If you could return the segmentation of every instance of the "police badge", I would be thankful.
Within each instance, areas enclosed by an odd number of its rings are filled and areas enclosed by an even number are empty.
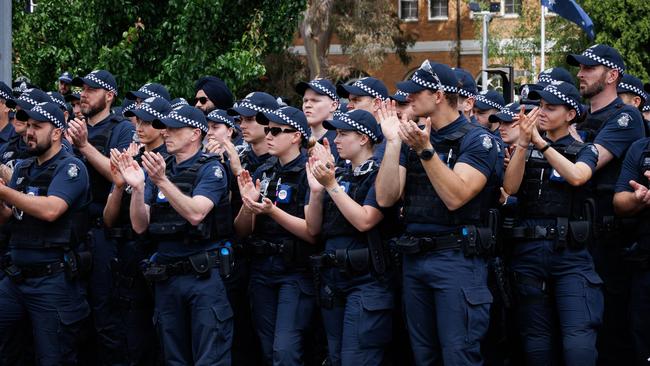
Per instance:
[[[624,113],[622,114],[621,114],[617,121],[619,127],[628,127],[631,118],[628,113]]]
[[[482,144],[483,147],[487,150],[491,149],[493,145],[492,143],[492,139],[488,136],[487,135],[483,135]]]
[[[75,164],[70,164],[67,174],[70,178],[75,178],[78,176],[79,170],[78,166]]]

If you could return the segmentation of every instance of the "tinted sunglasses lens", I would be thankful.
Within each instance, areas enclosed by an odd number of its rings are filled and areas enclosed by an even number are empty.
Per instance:
[[[201,98],[196,98],[195,100],[195,104],[199,103],[202,104],[206,104],[207,100],[207,97],[199,97]]]
[[[265,126],[264,131],[267,136],[270,132],[272,136],[277,136],[281,131],[281,129],[277,127],[266,127]]]

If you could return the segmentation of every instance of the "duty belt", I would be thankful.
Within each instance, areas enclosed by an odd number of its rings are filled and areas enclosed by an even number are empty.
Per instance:
[[[64,262],[60,261],[58,262],[41,265],[17,266],[13,264],[10,264],[3,269],[6,275],[14,282],[21,282],[27,278],[37,278],[50,276],[62,272],[66,271],[66,266]]]
[[[106,228],[105,231],[107,237],[114,239],[129,240],[133,240],[137,238],[137,234],[135,232],[132,228],[122,227],[117,227],[113,228]]]
[[[540,239],[555,240],[558,236],[558,229],[554,226],[542,227],[544,226],[535,226],[533,227],[516,227],[508,229],[509,233],[509,237],[515,239],[527,239],[531,240]]]
[[[467,241],[465,237],[458,233],[451,233],[446,235],[436,236],[411,236],[407,235],[403,236],[396,241],[395,250],[400,253],[405,254],[414,254],[453,249],[459,249],[462,247],[463,243]]]
[[[220,274],[223,278],[230,275],[232,267],[232,252],[226,248],[222,248],[216,251],[204,252],[193,255],[185,259],[170,263],[166,263],[162,264],[145,261],[144,275],[146,279],[153,282],[166,280],[171,276],[185,275],[192,274],[201,277],[206,277],[210,276],[210,270],[215,267],[219,268]],[[225,249],[226,253],[222,253]]]

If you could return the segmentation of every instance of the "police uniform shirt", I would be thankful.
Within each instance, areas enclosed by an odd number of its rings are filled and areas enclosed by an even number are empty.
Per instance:
[[[80,209],[87,203],[89,183],[87,171],[85,167],[81,161],[73,155],[67,152],[62,148],[56,155],[39,166],[35,161],[29,168],[27,176],[33,178],[45,171],[52,164],[58,160],[57,165],[47,192],[47,196],[55,196],[65,201],[68,206],[68,211],[74,211]],[[25,265],[47,263],[61,259],[61,253],[60,249],[12,249],[11,253],[12,259],[16,265]],[[22,167],[27,161],[21,161],[15,169],[8,186],[15,189],[18,184],[17,179]],[[58,159],[63,155],[68,155],[60,160]]]
[[[629,181],[633,180],[642,185],[645,178],[643,172],[644,159],[643,158],[644,152],[650,143],[650,138],[644,138],[632,144],[628,150],[622,165],[620,174],[616,183],[615,192],[634,192],[634,189],[629,185]]]
[[[15,129],[14,128],[10,121],[0,132],[0,156],[3,163],[5,163],[5,161],[4,157],[2,157],[8,146],[8,143],[11,138],[16,135]]]
[[[250,146],[249,146],[245,152],[242,161],[244,164],[243,168],[249,171],[252,175],[258,167],[262,165],[265,161],[272,156],[268,153],[257,156]]]
[[[211,200],[215,207],[228,195],[228,179],[225,170],[219,161],[215,159],[203,164],[197,173],[196,183],[191,196],[202,196]],[[176,258],[189,256],[205,250],[217,249],[219,243],[215,242],[206,242],[202,245],[198,243],[189,246],[181,242],[175,241],[160,241],[158,244],[158,252],[161,257]],[[200,150],[194,156],[178,164],[176,163],[175,159],[171,159],[168,178],[171,178],[181,173],[195,164],[204,153]],[[145,183],[144,202],[150,205],[156,202],[162,202],[167,199],[157,188],[148,176]]]
[[[581,149],[577,154],[575,163],[580,162],[584,163],[594,172],[596,169],[598,158],[598,152],[593,144],[587,143]],[[577,141],[569,134],[553,142],[545,137],[543,138],[553,146],[559,145],[564,146],[568,146]]]
[[[131,122],[127,120],[122,120],[113,128],[112,133],[108,142],[108,151],[113,148],[121,150],[128,148],[128,147],[132,141],[132,137],[135,131],[135,128]],[[110,122],[111,119],[116,118],[116,116],[112,114],[106,118],[93,126],[87,125],[88,131],[88,140],[91,140],[101,134]]]
[[[0,149],[3,152],[0,156],[0,163],[4,164],[8,164],[12,161],[17,159],[15,158],[20,154],[26,152],[27,148],[27,145],[22,136],[18,136],[15,133],[12,137],[17,137],[17,144],[14,146],[10,146],[6,142]],[[17,163],[18,161],[14,162]]]
[[[624,107],[610,116],[593,141],[594,144],[599,144],[605,148],[617,158],[622,158],[627,149],[633,142],[645,137],[645,129],[640,112],[636,109]],[[591,113],[592,118],[605,115],[612,113],[612,109],[616,109],[616,105],[623,102],[618,96],[615,100],[606,107],[594,113]]]
[[[461,163],[467,164],[478,170],[482,174],[489,180],[492,174],[503,175],[499,170],[503,170],[503,164],[498,164],[498,150],[493,135],[484,129],[474,127],[469,130],[461,140],[456,164]],[[439,130],[438,131],[432,130],[430,138],[431,142],[435,149],[436,144],[444,142],[447,137],[458,131],[466,125],[471,123],[461,114],[455,121]],[[411,223],[407,225],[406,231],[410,233],[433,233],[455,229],[455,227],[445,227],[440,225]],[[409,148],[403,143],[399,162],[401,166],[407,167]],[[446,162],[448,151],[440,151],[436,150],[436,153],[443,162]]]
[[[298,217],[304,218],[304,206],[307,201],[307,194],[309,190],[306,174],[301,174],[301,180],[296,184],[298,188],[296,192],[280,192],[280,188],[278,188],[278,196],[284,196],[291,197],[291,195],[297,195],[295,198],[299,204]],[[299,156],[292,161],[283,166],[278,159],[273,167],[266,172],[266,176],[269,177],[270,173],[275,175],[272,179],[273,183],[277,182],[278,175],[288,170],[291,170],[297,167],[301,167],[304,171],[307,160],[307,155],[302,151]],[[261,165],[252,176],[254,183],[258,178],[262,183],[264,180],[264,175],[260,168],[264,168]],[[256,217],[256,221],[265,220],[273,220],[265,215]],[[272,239],[270,238],[264,238],[264,233],[256,233],[254,234],[258,234],[265,239]],[[273,192],[268,191],[267,196],[273,196]],[[283,199],[277,196],[276,200]]]

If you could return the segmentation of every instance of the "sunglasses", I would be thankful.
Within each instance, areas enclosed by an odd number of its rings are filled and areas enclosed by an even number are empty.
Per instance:
[[[264,127],[264,131],[267,136],[270,132],[272,136],[277,136],[281,133],[294,133],[298,131],[294,129],[283,129],[279,127]]]
[[[194,103],[195,105],[199,103],[202,104],[206,104],[209,98],[205,97],[194,98]]]

